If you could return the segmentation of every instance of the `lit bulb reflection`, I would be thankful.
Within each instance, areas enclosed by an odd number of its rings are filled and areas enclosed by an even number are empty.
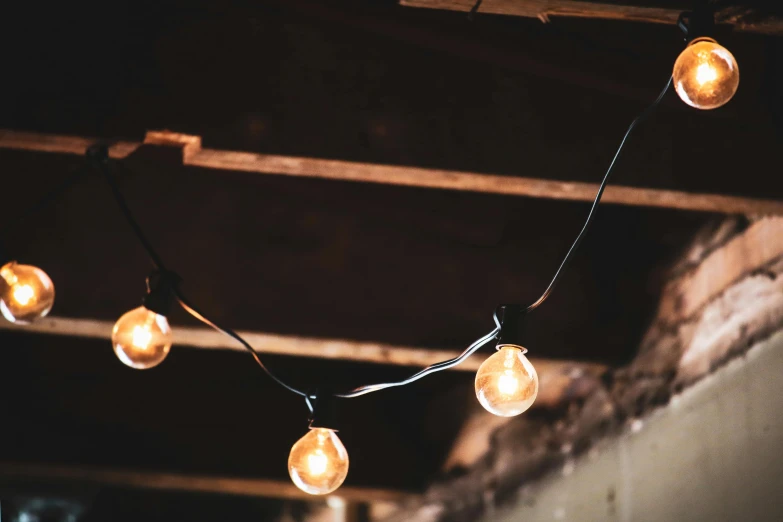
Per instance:
[[[482,406],[489,412],[499,416],[508,417],[520,414],[528,409],[536,399],[538,391],[538,377],[536,371],[524,354],[524,349],[515,345],[502,345],[498,351],[482,363],[476,375],[475,386],[476,395]]]
[[[53,304],[55,295],[53,283],[46,273],[39,268],[28,265],[21,265],[15,262],[10,262],[0,268],[0,312],[10,322],[25,324],[32,322],[47,315]]]
[[[325,428],[314,428],[293,445],[289,456],[288,465],[290,477],[296,486],[304,492],[315,495],[321,495],[330,493],[337,489],[344,481],[348,473],[349,461],[347,451],[335,432]]]
[[[739,82],[739,68],[734,56],[726,49],[710,38],[696,38],[681,53],[675,63],[673,71],[673,81],[675,89],[678,95],[684,102],[693,107],[704,110],[717,108],[725,104],[733,97],[737,90]]]
[[[147,369],[156,366],[162,362],[169,353],[172,341],[172,333],[166,317],[143,307],[139,307],[123,315],[115,324],[112,334],[112,342],[116,354],[123,363],[135,369]]]

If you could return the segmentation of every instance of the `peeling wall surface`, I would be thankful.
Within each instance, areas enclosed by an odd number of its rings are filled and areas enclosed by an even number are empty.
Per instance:
[[[487,432],[486,452],[479,457],[464,452],[450,460],[456,463],[443,478],[428,489],[421,500],[394,513],[385,522],[443,522],[568,520],[573,521],[783,521],[783,499],[777,494],[783,484],[783,415],[780,410],[783,375],[783,217],[767,217],[758,219],[734,218],[705,228],[673,270],[661,293],[658,311],[642,339],[636,356],[628,365],[611,370],[567,406],[547,412],[529,412]]]
[[[778,521],[783,520],[783,416],[781,401],[783,393],[783,331],[778,333],[670,400],[667,405],[643,419],[633,421],[620,437],[608,439],[574,461],[567,461],[563,467],[535,484],[523,488],[513,505],[485,516],[486,522],[589,521],[712,521]]]

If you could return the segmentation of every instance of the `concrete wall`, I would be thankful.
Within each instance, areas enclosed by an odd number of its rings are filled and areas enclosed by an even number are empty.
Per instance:
[[[622,436],[608,439],[575,461],[567,461],[563,468],[540,481],[524,486],[514,505],[485,515],[485,522],[585,521],[662,522],[783,521],[783,331],[752,348],[747,353],[673,398],[669,404],[644,418],[631,421]]]

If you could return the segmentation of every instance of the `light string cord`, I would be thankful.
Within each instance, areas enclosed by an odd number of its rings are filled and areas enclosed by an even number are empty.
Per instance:
[[[553,278],[541,296],[534,302],[524,309],[523,313],[531,312],[540,306],[550,295],[558,281],[564,269],[571,260],[582,241],[595,215],[595,211],[602,197],[609,179],[626,144],[629,137],[637,126],[648,118],[660,104],[671,87],[674,79],[670,77],[665,86],[656,99],[641,113],[633,120],[626,131],[614,156],[600,184],[595,198],[591,206],[586,220],[581,230],[555,273]]]
[[[122,214],[146,252],[153,266],[165,277],[169,272],[161,257],[156,251],[135,218],[108,164],[108,157],[105,153],[105,145],[99,145],[88,150],[88,156],[92,158],[110,187],[114,198]],[[204,324],[237,341],[250,353],[260,368],[275,382],[289,391],[305,398],[308,394],[286,383],[275,375],[262,361],[255,349],[235,331],[229,328],[222,326],[210,319],[194,305],[184,294],[177,284],[172,284],[172,290],[180,306],[189,314]],[[126,170],[130,170],[120,161],[119,165]]]
[[[536,309],[548,298],[558,281],[564,269],[570,261],[583,239],[594,217],[596,209],[601,199],[609,179],[626,144],[629,137],[637,126],[646,119],[659,105],[672,85],[672,77],[670,77],[665,86],[656,99],[641,113],[633,120],[626,131],[614,156],[602,180],[585,222],[581,230],[555,273],[553,278],[544,292],[538,299],[523,310],[523,314]],[[461,354],[456,358],[429,366],[421,370],[405,380],[389,383],[361,386],[347,393],[335,395],[338,397],[351,398],[388,388],[409,384],[434,372],[441,371],[456,366],[483,346],[495,338],[500,333],[500,323],[496,311],[493,317],[496,324],[496,329],[473,343]]]
[[[544,292],[537,300],[525,308],[523,314],[538,308],[549,297],[565,268],[578,248],[595,216],[595,211],[602,197],[609,179],[630,136],[636,127],[645,120],[659,105],[672,85],[671,76],[666,85],[654,102],[635,118],[626,131],[614,156],[601,182],[584,224]],[[430,374],[455,367],[498,336],[501,326],[496,312],[493,317],[496,326],[493,330],[470,345],[457,357],[428,366],[405,379],[398,381],[360,386],[344,393],[332,394],[340,398],[353,398],[389,388],[410,384]],[[199,321],[237,341],[251,354],[258,365],[272,380],[289,391],[305,398],[308,408],[313,411],[312,399],[317,399],[315,395],[299,390],[281,380],[264,365],[255,349],[237,333],[231,329],[219,325],[210,319],[186,298],[178,286],[174,285],[173,291],[180,306],[188,313]],[[168,272],[160,257],[154,249],[133,215],[108,165],[108,155],[98,155],[98,164],[112,191],[115,200],[123,215],[147,253],[154,266],[163,273]],[[128,168],[120,162],[122,168]]]

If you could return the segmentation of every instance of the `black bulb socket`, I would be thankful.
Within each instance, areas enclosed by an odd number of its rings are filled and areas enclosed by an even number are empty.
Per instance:
[[[168,317],[174,304],[176,297],[176,289],[181,280],[177,275],[171,272],[155,271],[147,278],[147,286],[148,290],[142,301],[142,305],[149,310],[164,317]]]
[[[309,429],[320,428],[328,429],[334,431],[339,431],[339,425],[337,419],[337,413],[336,404],[337,398],[330,393],[323,390],[319,390],[314,393],[315,399],[311,401],[313,409],[309,421]]]
[[[522,346],[523,328],[523,318],[526,309],[521,305],[506,304],[498,306],[496,310],[496,314],[500,323],[500,331],[497,339],[498,341],[497,346],[510,345]]]
[[[715,29],[714,13],[711,7],[705,3],[700,3],[693,11],[685,12],[680,15],[678,19],[678,26],[685,35],[685,41],[689,43],[695,39],[705,37],[714,37]]]

